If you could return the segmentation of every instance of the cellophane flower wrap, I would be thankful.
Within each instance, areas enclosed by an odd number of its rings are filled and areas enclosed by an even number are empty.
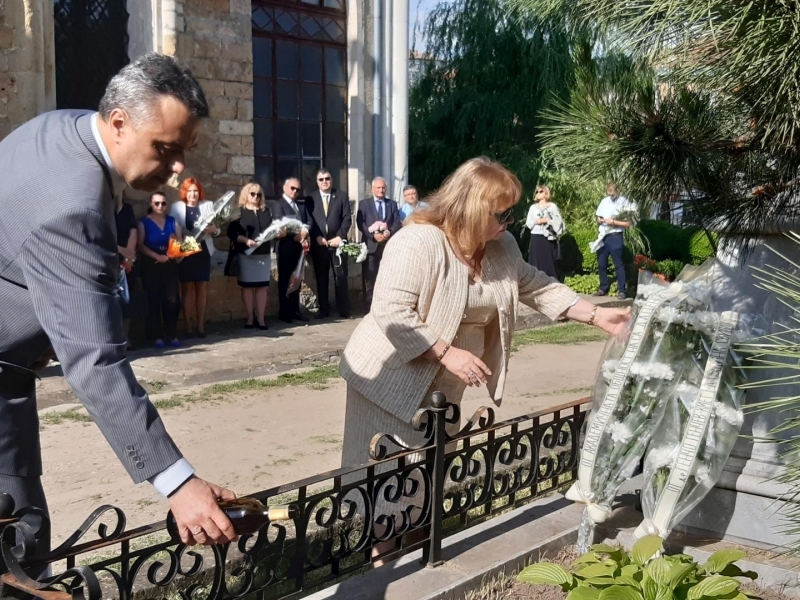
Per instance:
[[[686,328],[696,332],[694,344],[687,354],[688,365],[683,370],[672,393],[664,399],[665,411],[646,454],[641,498],[644,519],[634,533],[638,537],[653,534],[666,538],[676,524],[698,505],[719,479],[740,432],[744,420],[741,404],[743,391],[740,387],[744,380],[740,358],[733,345],[750,337],[745,320],[733,311],[718,312],[697,310],[672,317],[684,322]]]
[[[666,407],[665,399],[674,396],[676,384],[691,365],[691,349],[699,345],[699,332],[687,325],[682,317],[686,312],[707,311],[710,300],[709,269],[694,269],[682,274],[680,280],[670,284],[660,281],[648,272],[641,272],[628,337],[611,339],[604,350],[592,395],[593,402],[579,464],[578,481],[566,492],[567,499],[587,504],[585,518],[594,523],[604,522],[611,515],[611,505],[621,485],[633,475],[658,427]]]
[[[248,249],[243,253],[250,256],[255,250],[259,246],[278,237],[279,233],[283,228],[286,232],[286,235],[296,235],[302,231],[306,227],[302,222],[295,218],[289,217],[284,217],[275,220],[260,234],[255,238],[256,246]]]
[[[341,255],[351,256],[355,258],[356,263],[360,263],[366,260],[368,250],[365,243],[344,242],[337,247],[335,255],[341,265]]]
[[[234,191],[227,191],[221,198],[214,202],[211,209],[208,213],[199,215],[201,216],[194,225],[192,232],[193,237],[200,243],[206,236],[205,230],[212,224],[220,228],[238,217],[240,212]]]

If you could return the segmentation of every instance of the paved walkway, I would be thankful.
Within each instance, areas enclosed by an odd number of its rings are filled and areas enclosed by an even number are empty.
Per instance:
[[[209,325],[209,336],[203,340],[186,340],[182,348],[165,350],[145,349],[134,351],[130,356],[135,374],[149,392],[172,392],[196,385],[274,374],[304,366],[314,366],[336,359],[360,320],[355,318],[348,320],[327,319],[322,321],[312,319],[308,324],[296,323],[291,325],[276,321],[269,322],[270,330],[265,332],[235,328],[233,324]],[[56,363],[44,371],[37,387],[39,409],[78,402]],[[527,329],[552,323],[549,319],[523,306],[518,319],[518,329]],[[630,300],[621,302],[613,298],[595,298],[587,295],[588,300],[608,306],[629,304]]]

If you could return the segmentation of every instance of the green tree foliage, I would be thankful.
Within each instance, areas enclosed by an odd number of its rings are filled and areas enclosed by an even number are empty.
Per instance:
[[[424,31],[428,46],[424,52],[437,60],[429,63],[423,76],[410,93],[410,179],[424,191],[431,191],[439,186],[444,178],[470,157],[485,155],[500,161],[519,176],[528,194],[539,180],[541,167],[540,144],[537,132],[542,123],[541,112],[557,100],[567,100],[574,78],[578,43],[562,28],[535,24],[532,20],[509,12],[507,0],[458,0],[438,5],[429,16]]]
[[[588,71],[580,75],[569,99],[548,113],[551,121],[545,136],[545,149],[552,153],[559,167],[583,179],[597,178],[598,172],[617,180],[641,202],[656,203],[681,190],[689,194],[696,219],[707,227],[754,236],[797,217],[798,169],[800,162],[800,80],[796,72],[800,59],[800,38],[795,1],[756,2],[737,0],[508,0],[512,7],[540,24],[560,18],[576,31],[594,34],[598,65],[606,59],[629,65],[621,69],[606,69],[607,77],[598,77]]]

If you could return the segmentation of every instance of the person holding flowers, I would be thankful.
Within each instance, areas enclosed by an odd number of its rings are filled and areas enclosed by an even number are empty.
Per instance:
[[[201,251],[184,258],[178,263],[178,271],[187,330],[187,337],[192,337],[196,334],[199,338],[205,338],[205,316],[211,267],[211,257],[215,251],[212,239],[206,238],[200,245]],[[187,178],[182,184],[179,190],[180,201],[173,204],[169,213],[183,231],[192,232],[195,224],[212,210],[212,202],[205,200],[204,188],[196,178]],[[218,236],[221,230],[212,223],[203,231],[207,236]]]
[[[263,190],[258,183],[248,183],[242,189],[239,196],[240,218],[229,225],[228,236],[233,243],[231,252],[237,253],[235,259],[238,263],[237,275],[246,316],[245,329],[252,329],[257,324],[260,330],[267,330],[265,316],[271,272],[270,243],[259,244],[255,239],[269,227],[273,220],[272,213],[265,203]],[[255,248],[251,254],[244,253],[250,248]]]
[[[138,250],[143,256],[141,261],[142,283],[148,299],[148,312],[145,322],[147,338],[154,340],[156,348],[164,348],[166,338],[172,347],[181,347],[176,335],[177,323],[181,305],[179,293],[178,264],[166,253],[171,239],[181,240],[181,229],[174,218],[167,214],[167,200],[163,192],[152,192],[149,201],[148,214],[140,219],[138,226]]]
[[[615,336],[624,332],[631,310],[598,307],[579,297],[574,291],[525,262],[514,238],[507,229],[523,189],[517,177],[500,164],[482,156],[465,162],[429,197],[427,210],[414,212],[387,243],[375,285],[371,311],[357,327],[343,352],[340,371],[347,384],[346,408],[342,465],[366,463],[371,440],[377,432],[389,434],[411,446],[425,441],[411,423],[414,413],[428,403],[432,391],[442,390],[450,403],[459,404],[467,387],[485,386],[490,397],[498,406],[502,400],[518,306],[523,303],[555,320],[562,316],[593,325]]]

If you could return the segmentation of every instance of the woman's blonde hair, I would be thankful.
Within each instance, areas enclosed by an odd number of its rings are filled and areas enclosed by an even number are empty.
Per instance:
[[[252,182],[245,185],[240,192],[238,204],[240,208],[245,207],[248,201],[250,192],[255,191],[256,193],[261,192],[261,196],[258,200],[258,208],[263,209],[265,205],[264,193],[261,187],[258,183]]]
[[[426,199],[428,206],[425,210],[414,211],[405,223],[429,224],[437,226],[444,231],[451,245],[465,257],[471,257],[485,246],[485,234],[496,214],[514,206],[521,198],[522,186],[517,177],[501,164],[486,157],[478,157],[466,161],[444,181],[443,185]]]
[[[551,198],[551,191],[549,187],[545,185],[540,185],[536,187],[536,191],[537,193],[540,189],[541,190],[543,191],[547,201],[550,202]]]

